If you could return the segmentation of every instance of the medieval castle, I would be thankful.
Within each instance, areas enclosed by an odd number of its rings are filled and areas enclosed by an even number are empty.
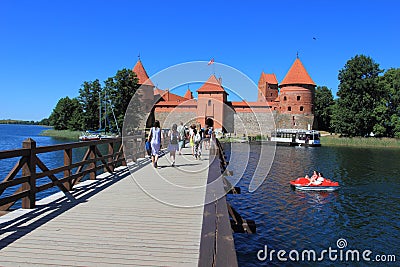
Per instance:
[[[138,91],[141,96],[141,103],[151,111],[147,123],[148,127],[154,119],[159,120],[163,128],[170,128],[173,123],[183,122],[187,125],[194,123],[205,124],[212,126],[217,130],[239,135],[255,135],[260,134],[260,126],[263,128],[261,132],[268,134],[276,128],[292,128],[305,129],[314,127],[314,98],[316,85],[307,72],[300,59],[296,58],[293,64],[280,84],[279,84],[275,75],[262,72],[258,82],[258,96],[257,101],[253,102],[242,101],[238,102],[228,101],[228,94],[225,90],[220,79],[213,75],[197,90],[198,96],[195,100],[189,88],[183,97],[169,91],[156,88],[146,72],[140,59],[136,63],[133,69],[141,86]]]

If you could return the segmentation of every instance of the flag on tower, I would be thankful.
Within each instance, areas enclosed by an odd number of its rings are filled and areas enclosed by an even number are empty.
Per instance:
[[[210,65],[214,63],[214,58],[212,58],[208,63],[208,65]]]

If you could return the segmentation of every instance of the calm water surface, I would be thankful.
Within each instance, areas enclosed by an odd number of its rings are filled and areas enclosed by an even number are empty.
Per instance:
[[[327,248],[338,249],[337,240],[341,238],[346,239],[347,245],[342,251],[349,249],[363,251],[367,249],[373,251],[371,255],[396,254],[397,265],[400,261],[400,183],[400,149],[376,149],[337,147],[306,148],[302,147],[277,147],[275,159],[270,172],[261,187],[251,194],[247,189],[259,155],[260,145],[252,145],[250,156],[250,163],[238,185],[242,188],[242,195],[228,195],[229,202],[246,218],[255,220],[257,224],[257,233],[253,235],[247,234],[234,234],[239,266],[258,266],[262,265],[275,266],[308,266],[317,264],[309,262],[281,262],[275,256],[272,261],[266,260],[262,262],[257,259],[257,252],[267,246],[269,250],[286,250],[286,259],[290,250],[314,250],[318,253]],[[339,182],[343,188],[335,192],[313,192],[295,191],[290,188],[289,181],[306,174],[311,175],[313,168],[323,172],[324,176]],[[330,266],[365,266],[368,262],[348,262],[332,261],[328,259],[317,265]],[[243,154],[243,160],[248,154],[235,147],[233,153]],[[228,167],[235,172],[235,165],[232,161]],[[229,145],[225,145],[226,152],[230,151]],[[386,263],[380,266],[394,265]],[[264,145],[263,149],[271,149]]]

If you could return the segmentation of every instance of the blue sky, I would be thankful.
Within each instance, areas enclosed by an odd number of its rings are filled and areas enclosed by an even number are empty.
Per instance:
[[[297,53],[310,75],[317,84],[327,86],[336,94],[338,83],[337,76],[348,60],[358,54],[368,55],[384,69],[400,67],[399,45],[400,41],[400,2],[395,0],[369,1],[297,1],[136,1],[70,0],[66,1],[42,0],[0,0],[0,107],[0,119],[39,120],[49,116],[59,99],[66,96],[76,97],[83,81],[102,80],[114,76],[118,69],[134,67],[139,52],[143,63],[150,76],[170,66],[188,61],[207,60],[212,58],[216,61],[236,68],[257,82],[262,71],[276,74],[280,83],[294,61]],[[251,101],[256,99],[257,93],[238,88],[244,98]]]

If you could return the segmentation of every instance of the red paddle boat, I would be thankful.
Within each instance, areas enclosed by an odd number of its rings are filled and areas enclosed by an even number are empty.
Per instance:
[[[334,191],[339,189],[339,184],[338,182],[334,182],[328,179],[324,178],[324,180],[318,184],[312,183],[311,184],[309,179],[304,177],[301,177],[295,180],[291,181],[290,180],[290,185],[295,189],[300,190],[321,191]]]

